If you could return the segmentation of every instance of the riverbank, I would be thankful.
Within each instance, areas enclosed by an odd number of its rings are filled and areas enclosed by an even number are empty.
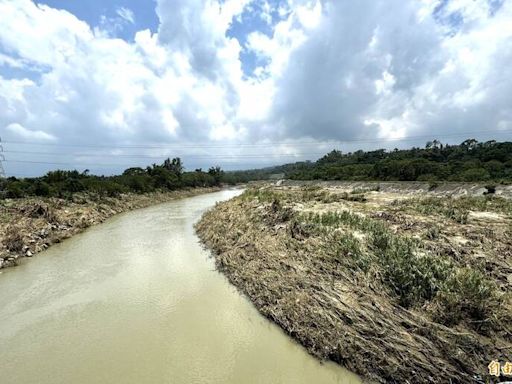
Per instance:
[[[220,190],[220,188],[196,188],[169,192],[159,192],[143,194],[123,194],[118,197],[102,197],[91,194],[75,194],[72,199],[42,198],[7,199],[0,201],[0,269],[17,265],[22,258],[32,257],[50,246],[74,235],[93,225],[100,223],[112,216],[119,213],[177,199]]]
[[[370,381],[405,383],[476,383],[493,382],[486,366],[495,359],[502,362],[512,361],[512,201],[490,195],[455,198],[425,193],[368,189],[344,190],[339,188],[264,186],[251,189],[233,200],[219,204],[203,216],[196,229],[204,244],[213,251],[218,269],[253,302],[261,313],[276,323],[317,357],[337,362]]]

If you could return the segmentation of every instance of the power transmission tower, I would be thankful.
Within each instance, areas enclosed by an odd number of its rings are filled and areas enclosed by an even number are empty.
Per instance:
[[[0,138],[0,179],[6,178],[6,175],[5,170],[3,166],[3,162],[5,161],[5,158],[3,154],[3,149],[1,137]]]

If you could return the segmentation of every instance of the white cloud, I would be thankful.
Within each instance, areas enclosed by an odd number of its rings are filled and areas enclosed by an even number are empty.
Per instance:
[[[263,142],[319,140],[318,148],[325,149],[322,141],[431,135],[482,130],[509,129],[512,119],[512,2],[504,2],[501,8],[492,10],[486,0],[449,0],[443,7],[440,1],[361,0],[357,2],[335,1],[288,0],[277,7],[265,0],[221,1],[211,0],[158,0],[156,11],[160,21],[158,34],[145,30],[137,32],[132,43],[115,38],[116,27],[108,20],[96,30],[68,12],[25,0],[0,0],[0,128],[9,137],[33,141],[53,140],[58,143],[117,145],[131,144],[259,141]],[[260,2],[263,17],[272,32],[253,30],[245,39],[226,36],[230,27],[256,1]],[[251,78],[243,75],[240,54],[244,48],[261,59]],[[18,79],[3,72],[5,68],[27,69],[40,74]],[[258,154],[259,150],[233,147],[217,151],[232,155]],[[118,8],[118,20],[134,24],[136,15],[127,8]],[[306,153],[312,149],[274,146],[276,153]],[[195,154],[208,154],[207,150],[196,148],[188,151]],[[272,23],[272,14],[278,14],[282,20]]]
[[[286,54],[286,64],[273,73],[276,89],[271,118],[281,121],[289,136],[308,136],[321,139],[351,139],[429,134],[436,135],[451,133],[496,129],[500,115],[510,116],[511,107],[505,100],[512,100],[512,90],[508,63],[512,54],[512,4],[507,2],[493,15],[487,1],[451,0],[442,12],[447,15],[459,12],[463,20],[461,25],[447,25],[438,21],[433,13],[433,2],[361,1],[356,4],[345,2],[325,2],[320,21],[316,22],[314,28],[298,29],[305,35],[302,42],[290,50],[280,42],[276,32],[272,38],[257,36],[248,42],[255,51],[272,59],[270,52],[278,52],[276,61],[282,61],[278,54]]]
[[[318,26],[321,20],[322,12],[322,3],[318,0],[313,3],[314,4],[310,3],[306,5],[301,5],[297,6],[296,11],[297,17],[299,21],[305,28],[310,29],[314,28]]]
[[[29,140],[33,139],[43,141],[54,141],[55,137],[47,133],[40,130],[29,130],[17,123],[12,123],[7,126],[5,130],[12,132],[15,136],[20,138]]]
[[[73,54],[78,43],[86,43],[93,38],[90,28],[86,23],[79,20],[73,15],[67,12],[57,10],[41,4],[35,4],[29,0],[10,1],[2,0],[0,4],[0,19],[2,23],[2,29],[0,33],[0,44],[5,50],[16,53],[23,58],[40,64],[52,66],[65,61]]]

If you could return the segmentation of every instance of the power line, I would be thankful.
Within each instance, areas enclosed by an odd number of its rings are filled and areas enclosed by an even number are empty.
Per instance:
[[[442,138],[451,137],[458,137],[479,134],[489,133],[508,134],[512,134],[512,130],[481,130],[479,131],[471,131],[448,134],[432,134],[426,135],[406,136],[395,138],[371,139],[328,140],[323,142],[315,141],[304,141],[294,142],[286,141],[276,142],[246,143],[232,143],[216,144],[208,143],[182,144],[178,143],[174,144],[159,144],[137,145],[113,145],[71,144],[49,143],[41,143],[25,141],[4,141],[4,143],[12,144],[27,145],[53,146],[62,147],[91,148],[126,149],[173,149],[192,148],[196,149],[205,148],[214,148],[263,147],[267,147],[275,145],[292,146],[314,145],[318,146],[325,145],[338,145],[344,143],[378,143],[391,142],[410,141],[422,139]]]
[[[103,158],[108,157],[135,158],[160,159],[170,156],[183,157],[190,159],[227,159],[250,158],[288,157],[309,156],[320,156],[325,154],[324,152],[310,153],[278,154],[274,153],[247,155],[248,154],[234,155],[195,155],[177,154],[156,156],[136,154],[101,154],[71,153],[40,152],[24,151],[14,151],[8,150],[4,153],[27,154],[49,156],[64,156],[87,157],[99,157]]]
[[[15,163],[38,164],[55,165],[76,166],[97,167],[114,167],[118,166],[123,167],[132,167],[135,165],[131,164],[105,164],[77,163],[55,162],[44,162],[40,161],[22,160],[10,160],[8,159],[4,161],[6,162]]]
[[[157,156],[138,154],[109,154],[107,155],[95,153],[90,154],[84,153],[65,153],[20,151],[12,150],[4,151],[1,145],[2,141],[0,138],[0,177],[5,177],[5,171],[1,162],[50,165],[59,165],[72,167],[103,168],[109,169],[115,167],[135,167],[135,164],[105,163],[56,162],[46,161],[5,159],[2,153],[12,153],[30,155],[55,156],[94,157],[98,158],[109,157],[132,158],[164,159],[167,155]],[[286,142],[260,143],[246,144],[242,143],[221,145],[215,146],[210,144],[202,147],[199,145],[192,146],[180,145],[178,149],[187,148],[230,148],[236,145],[237,147],[244,146],[257,148],[263,146],[277,145],[294,146],[305,145],[328,146],[339,146],[340,143],[375,143],[416,140],[423,138],[432,139],[433,135],[438,138],[443,137],[449,137],[466,136],[473,134],[482,133],[499,132],[501,134],[511,134],[512,130],[486,130],[452,134],[412,136],[378,140],[354,140],[319,142],[304,142],[294,143]],[[223,167],[251,167],[255,168],[268,167],[272,167],[277,165],[268,165],[268,161],[257,162],[250,164],[244,164],[237,161],[233,162],[229,161],[247,158],[260,159],[264,159],[270,161],[277,161],[281,158],[296,158],[296,161],[309,161],[302,158],[309,156],[321,156],[326,153],[315,153],[303,152],[305,153],[283,154],[264,154],[260,153],[256,154],[224,155],[194,155],[174,154],[171,156],[180,156],[189,161],[200,160],[212,160],[214,163],[217,158]],[[49,143],[21,142],[13,141],[3,141],[3,143],[30,145],[49,145],[57,147],[110,148],[110,149],[125,148],[156,149],[169,147],[163,146],[127,146],[123,147],[107,146],[96,146]]]
[[[90,163],[81,163],[59,162],[45,162],[41,161],[21,160],[12,160],[6,159],[5,162],[16,163],[34,164],[53,165],[73,166],[92,167],[96,167],[94,168],[103,167],[136,167],[136,164],[112,164]],[[261,166],[268,167],[263,163],[244,164],[236,162],[237,163],[224,163],[224,166]],[[271,167],[274,165],[267,165]],[[306,161],[305,159],[300,161]]]

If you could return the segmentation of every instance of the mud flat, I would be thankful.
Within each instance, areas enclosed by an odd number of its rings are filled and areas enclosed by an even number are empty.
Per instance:
[[[261,313],[276,323],[317,357],[339,363],[372,382],[411,383],[474,383],[497,382],[498,378],[489,376],[488,365],[493,359],[503,363],[512,360],[512,200],[492,195],[476,196],[482,193],[456,193],[457,197],[418,191],[412,187],[410,192],[386,188],[383,192],[378,184],[357,186],[311,185],[254,186],[237,198],[219,204],[203,216],[195,228],[203,242],[215,255],[216,265],[238,289],[249,297]]]
[[[47,248],[52,244],[57,243],[91,226],[102,222],[115,214],[177,199],[210,192],[218,191],[220,188],[197,188],[170,192],[139,194],[123,194],[118,197],[102,197],[90,194],[75,194],[72,199],[41,198],[8,199],[0,201],[0,269],[17,265],[22,258],[30,257]]]

